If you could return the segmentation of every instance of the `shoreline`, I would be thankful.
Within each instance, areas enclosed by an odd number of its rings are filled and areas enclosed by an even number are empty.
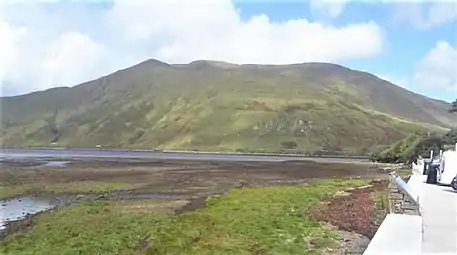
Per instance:
[[[352,221],[332,221],[334,213],[338,214],[342,211],[337,208],[345,208],[349,205],[360,205],[359,196],[371,196],[376,186],[372,182],[368,187],[355,185],[359,187],[351,188],[343,188],[344,196],[339,196],[338,193],[325,195],[323,199],[329,203],[313,203],[313,210],[321,215],[326,216],[321,219],[312,217],[311,210],[307,212],[302,220],[313,220],[320,223],[323,229],[327,229],[333,231],[337,236],[335,244],[330,250],[336,250],[348,252],[359,252],[365,250],[372,237],[368,234],[364,232],[365,228],[361,229],[359,225],[353,223]],[[124,200],[120,197],[110,197],[98,196],[90,198],[93,195],[88,194],[88,197],[73,200],[66,197],[66,201],[60,201],[55,207],[32,214],[26,214],[23,218],[6,222],[4,229],[0,229],[0,241],[4,241],[9,236],[21,232],[26,233],[35,226],[40,223],[36,221],[39,216],[46,214],[50,215],[60,208],[79,203],[103,201],[118,203]],[[168,200],[185,201],[178,207],[174,208],[168,217],[176,217],[183,213],[193,212],[200,209],[205,210],[207,199],[212,198],[216,201],[221,198],[228,199],[231,197],[222,193],[203,197],[171,198],[166,198],[158,199],[164,201]],[[350,213],[362,213],[366,210],[370,209],[373,201],[368,204],[357,206],[352,208]],[[370,220],[374,215],[370,214],[366,220]],[[346,226],[346,222],[352,222],[350,225]],[[370,223],[370,227],[377,227],[375,226]]]
[[[127,161],[121,164],[84,164],[70,164],[63,167],[42,168],[38,172],[36,167],[6,167],[0,171],[0,177],[17,194],[9,199],[30,195],[38,197],[49,197],[56,202],[56,207],[41,213],[30,215],[24,214],[24,218],[16,221],[7,221],[5,230],[0,230],[4,249],[15,251],[19,241],[8,236],[23,232],[17,238],[29,238],[39,243],[51,230],[53,236],[64,236],[65,242],[73,238],[60,226],[68,224],[91,238],[104,240],[98,229],[84,221],[88,211],[92,212],[89,216],[102,223],[99,227],[106,228],[120,244],[115,248],[119,250],[125,249],[124,238],[116,234],[123,230],[126,223],[138,223],[148,231],[164,223],[170,231],[186,225],[189,218],[196,222],[199,228],[212,230],[215,236],[226,233],[225,229],[237,229],[237,221],[227,221],[225,216],[221,215],[221,206],[228,215],[238,214],[237,218],[247,218],[256,227],[274,227],[275,215],[271,214],[259,222],[251,209],[258,208],[265,212],[271,211],[260,196],[273,197],[277,208],[284,208],[283,204],[290,200],[296,206],[304,210],[318,205],[329,196],[347,188],[364,186],[372,179],[386,173],[366,164],[347,165],[342,163],[331,164],[308,160],[279,161],[271,162],[262,159],[249,162],[227,161],[202,161],[152,160]],[[357,233],[358,229],[347,231],[331,230],[323,227],[302,230],[312,234],[310,242],[337,241],[328,248],[337,248],[340,244],[344,244],[344,250],[357,251],[366,248],[359,245],[367,243],[367,237]],[[282,214],[285,222],[299,220],[290,212],[287,205]],[[347,208],[346,204],[324,210],[330,218],[342,208]],[[160,236],[160,242],[167,244],[162,246],[149,246],[150,249],[168,247],[168,235]],[[214,229],[206,217],[207,213],[222,228]],[[51,238],[43,247],[55,247],[57,240]],[[94,247],[88,245],[80,249],[87,253],[94,251]],[[306,216],[298,221],[316,222],[316,219]],[[158,241],[141,236],[141,241],[145,243]],[[136,230],[132,227],[128,237],[137,237]],[[244,201],[242,211],[234,201]],[[330,231],[335,235],[333,240],[328,234],[323,240],[322,236]],[[304,204],[302,196],[309,196],[309,203]],[[356,205],[363,205],[358,202],[352,203],[353,199],[342,199]],[[31,246],[26,248],[32,253],[38,250]],[[49,231],[39,227],[44,225],[50,226]],[[54,153],[42,151],[40,156]],[[262,234],[259,241],[266,240]],[[97,153],[86,152],[86,156]],[[309,249],[315,250],[320,248],[316,246]],[[113,247],[102,246],[107,250]],[[149,224],[157,221],[161,224]],[[184,234],[178,238],[187,238]],[[185,217],[179,215],[186,212]],[[171,246],[175,251],[179,248]],[[278,245],[282,242],[279,237]],[[107,217],[113,220],[106,221]]]
[[[17,150],[40,151],[57,151],[80,152],[85,151],[89,152],[92,151],[115,152],[129,152],[136,153],[134,152],[152,153],[175,154],[193,154],[216,155],[224,155],[231,156],[229,155],[242,156],[263,156],[286,157],[309,158],[343,158],[352,159],[369,160],[370,156],[356,155],[349,155],[327,154],[309,154],[289,153],[247,152],[235,152],[221,151],[217,152],[209,151],[181,150],[170,150],[148,149],[135,149],[113,148],[74,148],[36,147],[0,147],[0,155],[3,150]]]

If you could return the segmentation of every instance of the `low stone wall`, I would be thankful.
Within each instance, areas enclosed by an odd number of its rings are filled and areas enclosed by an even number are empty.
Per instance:
[[[389,213],[401,214],[414,215],[420,215],[419,204],[409,195],[407,191],[400,187],[393,176],[389,176],[389,182],[388,186],[389,194]]]

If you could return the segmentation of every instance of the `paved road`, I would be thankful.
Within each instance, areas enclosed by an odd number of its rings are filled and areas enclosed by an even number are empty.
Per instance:
[[[381,225],[364,254],[365,255],[378,255],[385,254],[393,255],[397,254],[406,255],[432,254],[453,255],[457,254],[457,192],[453,191],[451,187],[428,184],[424,183],[426,176],[416,175],[411,177],[408,183],[414,191],[419,197],[421,216],[394,214],[389,214]]]
[[[109,159],[153,159],[176,160],[205,160],[218,161],[216,160],[229,161],[279,162],[286,161],[308,161],[344,163],[367,161],[365,158],[325,157],[294,156],[290,155],[257,155],[235,154],[209,153],[177,152],[164,152],[142,151],[101,150],[84,149],[72,150],[29,149],[0,149],[0,158],[9,159],[27,159],[58,158],[64,160],[86,158]]]
[[[422,230],[423,234],[422,243],[422,253],[443,254],[457,254],[457,193],[450,187],[428,184],[424,184],[421,202],[422,210]]]

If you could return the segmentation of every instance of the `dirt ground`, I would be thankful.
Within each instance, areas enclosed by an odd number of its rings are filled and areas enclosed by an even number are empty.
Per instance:
[[[339,195],[329,198],[323,202],[321,206],[314,208],[308,212],[308,216],[314,219],[328,223],[331,227],[336,227],[339,231],[342,245],[341,249],[343,254],[362,254],[365,249],[368,245],[369,241],[374,235],[379,227],[379,223],[386,215],[386,211],[380,211],[376,205],[374,199],[376,191],[382,191],[386,189],[388,184],[386,179],[372,182],[372,186],[368,187],[355,189]]]
[[[373,171],[368,165],[358,164],[317,163],[312,161],[282,162],[235,162],[213,161],[176,161],[100,162],[74,162],[65,167],[50,167],[3,165],[0,170],[0,182],[4,185],[18,185],[38,182],[47,184],[86,181],[119,182],[134,184],[136,188],[129,191],[136,193],[162,193],[185,194],[202,197],[217,193],[223,193],[233,187],[246,186],[266,186],[286,184],[303,183],[315,178],[344,177],[354,177],[372,175]]]

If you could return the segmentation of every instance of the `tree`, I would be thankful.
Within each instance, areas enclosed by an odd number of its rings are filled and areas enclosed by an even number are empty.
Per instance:
[[[448,110],[452,113],[457,112],[457,98],[453,103],[452,101],[452,105],[450,110]]]
[[[411,163],[416,161],[418,155],[425,157],[429,156],[430,151],[434,151],[434,155],[437,155],[444,147],[443,138],[439,134],[431,132],[433,133],[412,133],[407,137],[395,143],[391,146],[384,150],[379,153],[376,153],[371,156],[371,160],[374,161],[389,163],[401,162],[406,163]],[[448,134],[451,136],[446,139],[452,139],[452,134]]]
[[[455,145],[457,142],[457,128],[453,128],[447,133],[443,136],[443,142],[448,145]]]

